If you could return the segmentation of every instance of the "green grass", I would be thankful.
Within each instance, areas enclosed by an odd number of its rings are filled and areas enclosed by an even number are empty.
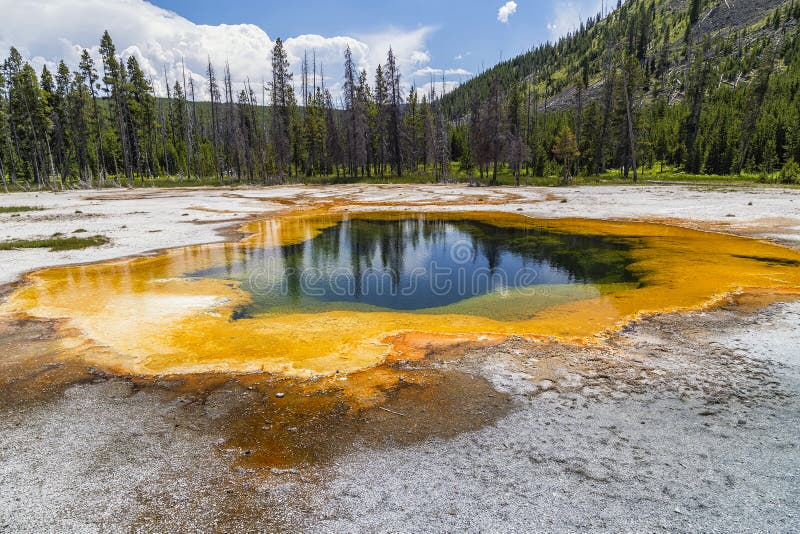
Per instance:
[[[687,174],[675,169],[654,167],[640,169],[638,184],[643,185],[651,185],[655,182],[701,185],[772,184],[777,185],[777,174],[768,176],[744,173],[740,175],[699,175]],[[435,176],[423,173],[421,168],[419,173],[406,173],[402,178],[392,177],[350,177],[322,176],[293,178],[287,183],[299,183],[325,185],[364,183],[421,184],[436,182]],[[620,169],[613,169],[597,176],[576,176],[566,185],[633,185],[632,172],[626,179]],[[481,179],[476,170],[470,176],[460,168],[459,163],[451,163],[448,180],[457,183],[476,183],[488,186],[491,175],[486,175]],[[520,179],[521,185],[546,187],[562,185],[560,173],[552,171],[543,176],[526,175],[524,169]],[[498,186],[515,186],[515,180],[508,166],[504,164],[498,168]]]
[[[0,251],[29,248],[48,248],[52,251],[57,251],[78,250],[87,248],[100,246],[108,243],[110,239],[105,236],[99,235],[88,237],[66,237],[61,234],[56,234],[50,238],[23,240],[13,240],[4,242],[0,242]]]
[[[654,183],[673,184],[714,185],[756,184],[769,182],[761,182],[759,176],[746,174],[738,175],[696,175],[670,171],[661,172],[647,171],[639,174],[639,184],[649,185]],[[614,170],[598,176],[584,176],[575,178],[569,185],[632,185],[632,173],[626,180],[621,172]]]
[[[778,173],[767,174],[745,173],[738,175],[696,175],[683,173],[678,169],[655,166],[640,169],[638,185],[651,185],[655,182],[689,184],[701,186],[750,185],[760,184],[787,187],[783,184],[778,184]],[[426,173],[421,166],[416,172],[406,170],[402,177],[387,176],[355,177],[341,175],[315,176],[291,176],[286,178],[285,185],[399,184],[428,184],[435,183],[436,179],[429,167]],[[188,179],[165,176],[155,178],[137,179],[132,186],[138,189],[146,188],[213,187],[264,186],[264,182],[258,179],[250,181],[245,178],[240,182],[234,177],[226,176],[221,183],[216,177],[208,177]],[[633,185],[631,173],[626,179],[620,169],[612,169],[598,176],[576,176],[567,185],[571,186],[586,185]],[[546,187],[563,185],[560,181],[560,168],[551,165],[543,176],[526,175],[524,169],[520,181],[522,186],[533,186]],[[488,185],[491,177],[487,174],[481,179],[476,169],[470,174],[461,169],[457,162],[452,162],[448,175],[448,182],[452,183]],[[498,168],[498,186],[515,186],[515,180],[508,166],[504,164]],[[0,208],[0,213],[9,213],[44,209],[28,206]],[[115,187],[110,179],[106,187],[110,189]]]
[[[35,211],[41,211],[45,209],[41,207],[31,206],[0,206],[0,213],[17,213]]]

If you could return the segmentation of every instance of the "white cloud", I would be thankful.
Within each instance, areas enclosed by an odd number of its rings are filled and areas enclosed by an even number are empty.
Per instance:
[[[518,5],[515,1],[509,0],[507,3],[499,8],[497,16],[497,20],[502,23],[508,23],[510,16],[516,13]]]
[[[554,7],[553,18],[546,24],[552,40],[555,40],[578,28],[581,22],[600,12],[601,8],[601,0],[575,0],[563,1],[557,1]]]
[[[301,83],[300,74],[301,65],[304,54],[308,53],[309,68],[313,68],[313,62],[316,58],[317,68],[317,83],[324,83],[325,87],[331,89],[332,93],[337,94],[341,85],[341,79],[343,74],[344,52],[349,44],[354,61],[360,66],[369,53],[369,45],[351,37],[338,36],[329,38],[318,35],[302,35],[286,39],[285,43],[288,59],[296,73],[294,81],[297,86]]]
[[[430,54],[426,51],[414,51],[411,55],[411,60],[415,63],[425,63],[431,60]]]
[[[443,73],[446,76],[470,76],[473,74],[466,70],[461,68],[449,69],[436,69],[428,66],[414,72],[413,76],[436,76],[441,77]]]
[[[202,96],[208,92],[203,81],[207,58],[210,54],[220,75],[225,61],[229,61],[232,72],[238,73],[240,82],[249,76],[257,81],[268,72],[268,51],[273,42],[262,29],[253,25],[198,25],[178,15],[141,0],[84,0],[77,2],[66,0],[32,0],[24,2],[0,0],[0,11],[4,13],[5,29],[0,41],[3,51],[13,45],[18,47],[23,55],[39,66],[44,63],[53,64],[62,58],[73,67],[77,64],[82,48],[88,48],[97,59],[99,38],[104,30],[108,29],[114,40],[118,53],[124,56],[136,55],[145,73],[152,77],[158,89],[163,91],[164,66],[168,68],[171,81],[179,74],[181,58],[185,58],[187,72],[194,77]]]
[[[388,49],[391,47],[397,59],[398,66],[403,76],[408,76],[415,70],[432,59],[425,45],[428,38],[435,30],[432,26],[425,26],[412,31],[405,31],[393,28],[374,34],[359,35],[359,39],[368,46],[368,52],[362,60],[361,67],[374,70],[378,64],[382,64],[386,61]]]
[[[0,60],[12,44],[39,69],[44,64],[52,67],[62,58],[73,68],[77,65],[82,48],[87,48],[98,60],[99,38],[106,28],[114,40],[118,54],[125,56],[136,55],[145,73],[151,77],[158,92],[164,94],[164,70],[166,66],[171,85],[181,75],[181,59],[185,60],[187,74],[194,79],[199,98],[208,98],[205,75],[207,58],[211,57],[220,80],[225,62],[229,63],[234,82],[239,87],[249,78],[256,89],[271,75],[270,52],[274,42],[264,30],[253,24],[217,25],[201,25],[143,0],[0,0],[3,25],[0,35]],[[371,71],[385,60],[389,45],[393,47],[402,75],[408,76],[431,60],[426,41],[435,28],[424,27],[409,31],[391,28],[384,32],[359,37],[339,36],[302,35],[285,39],[286,49],[294,71],[299,74],[301,57],[306,49],[310,59],[315,50],[319,66],[324,68],[326,84],[336,90],[342,76],[344,50],[348,44],[359,67]],[[295,83],[301,82],[296,74]]]

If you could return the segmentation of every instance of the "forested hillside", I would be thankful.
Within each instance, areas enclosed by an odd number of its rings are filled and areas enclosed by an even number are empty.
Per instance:
[[[359,71],[347,50],[342,59],[343,92],[333,97],[312,59],[304,59],[299,80],[294,79],[280,38],[266,61],[271,61],[272,79],[266,86],[233,88],[228,67],[208,64],[201,91],[211,95],[211,102],[198,102],[197,77],[168,80],[169,94],[157,96],[134,56],[120,57],[108,32],[101,37],[99,65],[86,50],[79,65],[60,63],[54,71],[37,71],[12,47],[0,70],[0,174],[5,188],[61,188],[154,183],[168,179],[191,183],[278,183],[311,179],[385,179],[410,175],[438,180],[469,179],[496,184],[499,176],[510,176],[519,185],[522,176],[557,176],[566,183],[572,176],[602,175],[613,169],[634,181],[643,169],[675,169],[692,174],[763,174],[766,180],[796,181],[800,147],[800,0],[628,0],[608,16],[589,19],[576,32],[488,70],[446,96],[405,88],[392,50],[374,72]]]
[[[532,152],[527,161],[534,174],[553,173],[556,162],[573,161],[566,173],[599,174],[613,167],[635,176],[636,166],[672,166],[690,173],[726,174],[747,171],[767,174],[782,168],[791,159],[800,159],[800,85],[798,24],[800,2],[773,0],[629,0],[604,19],[598,15],[555,44],[548,43],[484,72],[443,98],[448,116],[461,118],[465,128],[473,131],[495,113],[490,108],[497,99],[508,104],[521,97],[524,101],[524,135]]]

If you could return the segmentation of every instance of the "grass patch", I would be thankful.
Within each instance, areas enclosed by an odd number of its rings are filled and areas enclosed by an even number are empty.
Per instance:
[[[52,251],[58,251],[77,250],[104,245],[109,242],[109,237],[98,235],[87,237],[65,237],[58,234],[50,238],[23,240],[16,240],[0,242],[0,251],[5,250],[9,250],[31,248],[48,248]]]
[[[0,206],[0,213],[17,213],[35,211],[41,211],[45,209],[41,207],[31,206]]]
[[[644,186],[677,184],[701,187],[717,187],[747,185],[758,185],[800,188],[800,185],[787,186],[779,183],[778,173],[744,173],[740,175],[699,175],[687,174],[677,168],[655,164],[640,168],[638,185]],[[405,184],[423,185],[436,183],[436,178],[431,174],[433,169],[420,166],[415,170],[406,169],[402,177],[388,176],[348,176],[344,175],[312,176],[298,176],[293,173],[285,179],[284,185]],[[154,178],[138,178],[130,185],[137,189],[152,188],[215,187],[243,187],[276,185],[275,178],[249,180],[245,177],[240,181],[234,176],[226,176],[221,180],[213,176],[188,179],[184,176],[161,176]],[[598,176],[578,175],[569,182],[567,186],[616,185],[634,185],[631,172],[627,178],[620,169],[611,169]],[[520,180],[522,186],[552,187],[561,185],[561,166],[549,165],[540,177],[523,170]],[[448,175],[448,183],[486,185],[490,184],[490,175],[485,175],[481,178],[476,168],[468,172],[457,162],[451,162]],[[510,168],[504,163],[498,166],[497,183],[501,186],[515,186],[515,180]],[[128,185],[124,177],[116,177],[116,182],[110,178],[105,185],[106,189],[116,189],[118,184]],[[0,208],[0,213],[20,210],[29,211],[43,208],[27,207]],[[82,210],[76,210],[75,214],[82,214]]]

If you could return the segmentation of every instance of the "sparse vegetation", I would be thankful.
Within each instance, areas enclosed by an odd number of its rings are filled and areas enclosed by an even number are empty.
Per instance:
[[[44,209],[44,208],[33,206],[0,206],[0,214],[5,213],[20,213],[34,211],[40,211]]]
[[[779,174],[779,181],[783,184],[797,184],[800,180],[800,165],[791,157],[782,168]]]
[[[572,161],[580,155],[575,135],[568,126],[564,126],[559,132],[555,140],[552,150],[554,156],[563,166],[562,184],[567,184],[569,181],[569,173]]]
[[[47,248],[53,251],[57,251],[76,250],[100,246],[107,244],[109,240],[106,236],[96,235],[89,237],[67,237],[62,234],[55,234],[49,238],[35,239],[23,239],[0,242],[0,251],[5,251],[17,249],[36,248]]]

